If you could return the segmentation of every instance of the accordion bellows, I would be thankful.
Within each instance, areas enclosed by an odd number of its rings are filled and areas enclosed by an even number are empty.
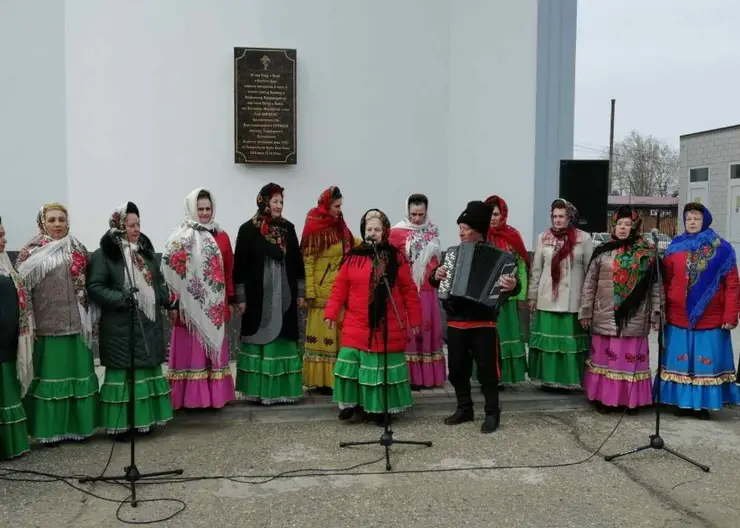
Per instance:
[[[443,259],[443,265],[447,271],[447,277],[439,283],[438,296],[440,300],[459,298],[465,299],[482,304],[490,308],[499,308],[501,303],[509,296],[502,295],[499,279],[505,275],[515,275],[517,261],[515,256],[488,243],[463,242],[459,245],[448,248]]]

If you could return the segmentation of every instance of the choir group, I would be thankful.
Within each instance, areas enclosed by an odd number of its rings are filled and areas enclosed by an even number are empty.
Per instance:
[[[642,235],[640,215],[625,205],[611,216],[612,240],[595,248],[589,234],[577,228],[578,211],[561,198],[551,204],[551,228],[538,235],[531,259],[519,232],[508,224],[508,206],[501,196],[469,202],[457,221],[461,241],[491,244],[517,256],[517,274],[500,279],[506,299],[496,310],[458,297],[440,304],[435,291],[450,272],[442,264],[438,229],[429,219],[429,200],[422,194],[411,195],[405,202],[404,219],[392,226],[385,212],[372,208],[361,217],[359,237],[354,236],[342,214],[343,195],[337,187],[327,188],[307,215],[300,240],[293,224],[282,215],[284,188],[270,183],[258,192],[255,215],[240,227],[233,250],[229,235],[215,221],[216,201],[208,189],[195,189],[185,199],[185,220],[169,235],[158,266],[152,242],[140,231],[140,210],[130,201],[115,209],[93,255],[70,232],[70,215],[62,203],[46,203],[37,214],[38,234],[23,247],[14,266],[5,252],[6,234],[0,219],[0,458],[9,459],[29,451],[29,439],[49,447],[90,438],[99,429],[123,441],[167,422],[179,408],[220,408],[238,396],[262,405],[299,402],[305,387],[333,396],[343,422],[382,421],[386,357],[390,413],[411,408],[413,390],[442,386],[447,378],[456,390],[457,410],[444,421],[452,425],[474,420],[470,379],[478,378],[485,400],[481,432],[492,433],[500,426],[499,390],[508,385],[537,379],[545,391],[583,390],[601,413],[621,408],[630,411],[653,404],[654,389],[661,383],[663,404],[674,406],[677,414],[707,419],[710,412],[740,402],[730,331],[738,325],[739,285],[735,253],[731,245],[711,229],[712,216],[704,205],[689,202],[683,212],[685,230],[658,259],[652,241]],[[664,315],[666,352],[661,376],[652,381],[648,337]],[[235,374],[231,371],[226,325],[233,316],[241,319],[240,342]],[[133,354],[135,423],[129,423],[127,375]],[[91,350],[96,336],[105,376],[100,387]],[[167,374],[162,373],[165,357],[164,315],[172,320]],[[520,309],[528,303],[532,320],[527,340],[520,329]],[[309,312],[304,347],[299,346],[299,308]],[[447,322],[445,354],[442,310]],[[131,288],[136,288],[136,305],[132,311]],[[662,284],[655,280],[658,265],[662,271]]]

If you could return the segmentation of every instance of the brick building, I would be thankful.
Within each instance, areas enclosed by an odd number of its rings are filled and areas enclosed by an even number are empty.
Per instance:
[[[712,227],[723,237],[730,241],[736,249],[740,249],[740,124],[726,127],[688,134],[680,137],[679,211],[687,201],[699,201],[709,208],[714,219]]]

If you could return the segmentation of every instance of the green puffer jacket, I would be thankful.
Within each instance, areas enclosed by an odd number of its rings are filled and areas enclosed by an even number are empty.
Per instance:
[[[131,315],[124,291],[124,278],[125,270],[119,244],[115,237],[107,233],[101,238],[100,248],[93,253],[88,271],[87,288],[90,301],[101,307],[102,314],[99,324],[99,345],[101,364],[107,368],[124,369],[129,367],[130,357]],[[169,292],[155,259],[154,250],[150,240],[142,233],[139,240],[140,254],[144,259],[147,268],[152,274],[157,306],[157,314],[156,321],[151,321],[139,310],[138,319],[134,321],[133,348],[136,368],[151,368],[162,364],[165,359],[165,352],[163,330],[162,309],[171,307]]]

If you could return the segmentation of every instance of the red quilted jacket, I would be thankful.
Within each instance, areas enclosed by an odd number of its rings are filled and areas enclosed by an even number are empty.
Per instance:
[[[368,312],[369,304],[369,285],[372,260],[369,256],[355,263],[342,265],[335,281],[330,298],[325,308],[324,317],[335,322],[339,319],[341,310],[345,309],[341,325],[341,346],[367,351],[370,336]],[[387,307],[388,333],[388,352],[404,352],[407,345],[407,327],[421,326],[420,302],[417,289],[413,280],[410,267],[405,257],[399,251],[398,256],[400,264],[396,281],[391,292],[404,325],[400,326],[390,300]],[[382,332],[378,329],[373,337],[371,352],[384,352]]]

